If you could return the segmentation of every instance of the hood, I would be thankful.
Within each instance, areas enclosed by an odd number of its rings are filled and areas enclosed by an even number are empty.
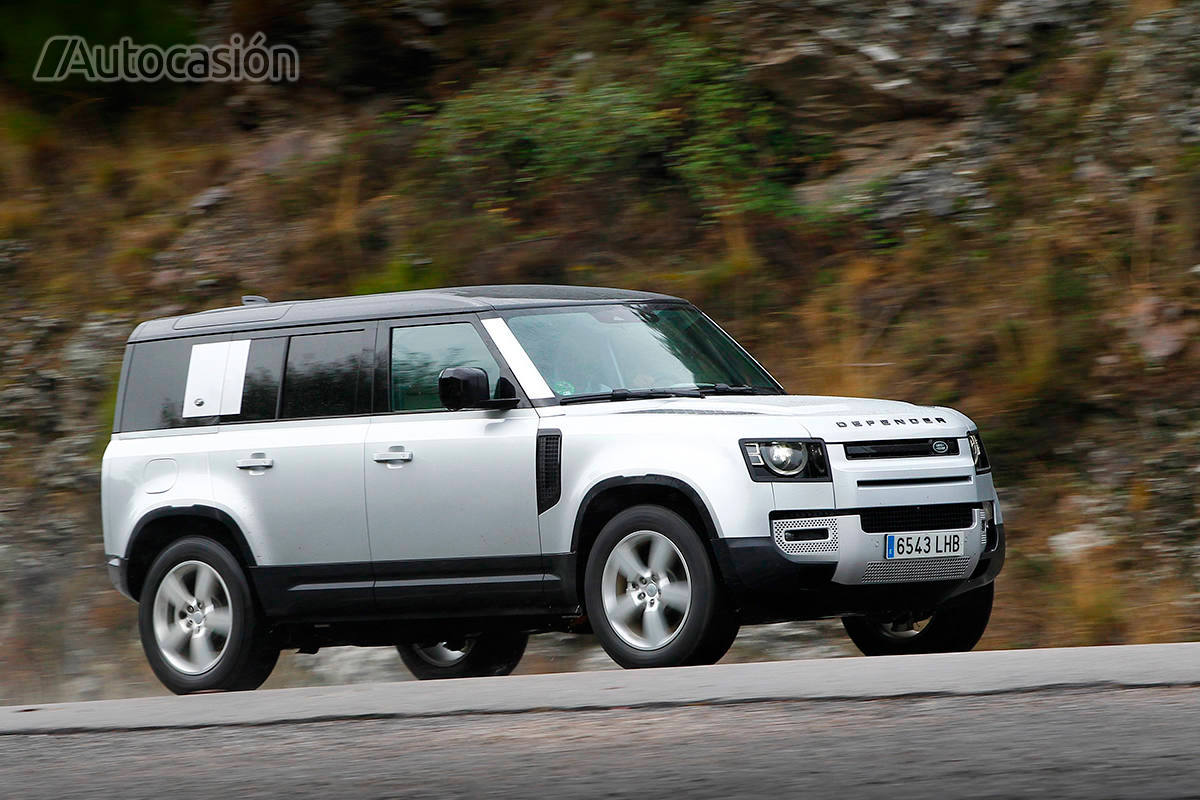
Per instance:
[[[806,434],[830,442],[861,441],[949,436],[960,437],[974,427],[969,419],[957,411],[943,407],[922,406],[900,401],[848,397],[769,395],[765,396],[710,396],[703,398],[670,398],[589,404],[564,407],[567,414],[674,414],[729,417],[743,415],[749,418],[759,416],[794,418],[805,430],[796,432],[799,437]]]

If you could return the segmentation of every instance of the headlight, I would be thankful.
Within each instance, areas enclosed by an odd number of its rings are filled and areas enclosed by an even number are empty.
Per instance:
[[[830,480],[824,445],[820,440],[742,440],[740,443],[753,480],[762,482],[779,481],[797,481]]]
[[[976,474],[991,472],[990,462],[978,431],[974,430],[968,432],[967,436],[970,449],[973,458]]]
[[[782,476],[793,477],[799,474],[806,468],[809,459],[807,447],[802,443],[789,443],[773,442],[761,448],[765,464],[770,470]]]

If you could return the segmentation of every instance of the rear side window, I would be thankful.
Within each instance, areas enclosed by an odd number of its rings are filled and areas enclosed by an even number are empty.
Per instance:
[[[359,366],[363,337],[359,331],[294,336],[290,339],[283,382],[282,418],[295,418],[350,415],[355,413]]]
[[[501,369],[475,327],[469,323],[449,323],[395,328],[392,332],[391,353],[391,407],[393,411],[437,410],[442,408],[438,389],[438,379],[442,370],[449,367],[478,367],[487,371],[490,393],[494,397]]]
[[[209,336],[134,344],[126,383],[120,431],[139,431],[211,425],[219,423],[273,420],[280,416],[294,418],[354,414],[362,332],[299,335],[290,338],[283,336],[250,340]],[[244,371],[234,354],[240,353],[245,365]]]
[[[126,381],[121,427],[122,431],[139,431],[215,424],[218,418],[214,416],[183,417],[184,398],[193,345],[214,340],[215,339],[179,339],[135,344]]]

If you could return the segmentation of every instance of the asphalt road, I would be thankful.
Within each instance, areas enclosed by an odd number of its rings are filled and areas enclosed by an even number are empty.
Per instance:
[[[903,658],[781,662],[642,672],[560,674],[420,684],[407,683],[0,709],[0,795],[6,798],[491,797],[815,797],[1200,797],[1200,644],[981,653]]]

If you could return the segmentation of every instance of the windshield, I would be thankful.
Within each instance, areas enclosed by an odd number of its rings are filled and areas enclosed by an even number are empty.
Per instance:
[[[556,395],[561,398],[583,395],[599,395],[621,390],[680,389],[777,394],[781,391],[776,382],[718,327],[692,306],[608,305],[510,312],[505,315],[506,323]]]

